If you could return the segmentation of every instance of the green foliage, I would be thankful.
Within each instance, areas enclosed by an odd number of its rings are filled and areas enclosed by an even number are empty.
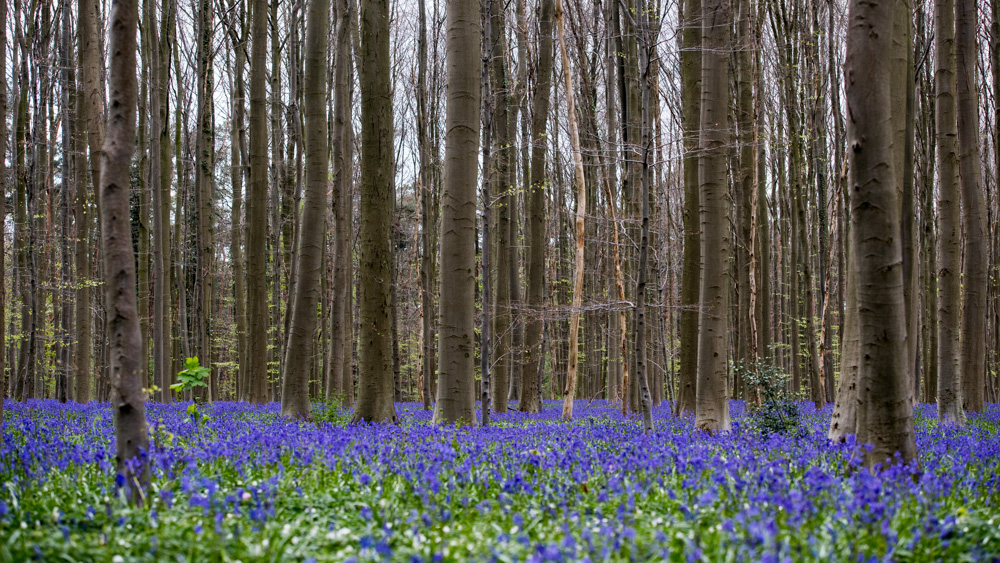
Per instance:
[[[788,376],[779,367],[760,359],[747,362],[737,362],[733,367],[736,374],[741,377],[745,384],[760,396],[760,403],[755,405],[753,401],[748,403],[749,412],[745,423],[748,429],[762,435],[779,434],[783,435],[800,434],[803,430],[801,409],[794,397],[788,390]]]
[[[323,400],[313,403],[312,412],[312,419],[317,425],[328,424],[335,426],[346,426],[351,422],[352,413],[350,409],[343,408],[344,398],[342,392],[336,392],[332,398],[328,401]]]
[[[207,387],[207,381],[211,371],[207,367],[200,366],[199,360],[196,356],[185,359],[185,369],[178,373],[178,382],[170,386],[173,391],[183,392],[188,391],[198,387]]]

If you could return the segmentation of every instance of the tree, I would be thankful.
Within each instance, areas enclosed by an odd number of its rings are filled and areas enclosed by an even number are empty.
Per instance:
[[[100,55],[98,47],[97,3],[93,0],[78,0],[78,35],[83,101],[81,105],[80,120],[86,126],[89,150],[91,180],[95,188],[96,202],[100,204],[99,188],[104,130],[103,98],[100,77]],[[77,357],[76,361],[77,401],[86,402],[90,401],[91,360],[92,340],[90,302],[90,288],[86,287],[78,290],[77,327]],[[88,254],[88,258],[78,262],[78,278],[89,279],[92,275],[86,233],[90,231],[85,194],[77,193],[77,209],[82,213],[78,220],[83,233],[77,248],[77,255]]]
[[[424,0],[418,0],[419,23],[418,54],[417,101],[417,127],[419,158],[419,178],[421,221],[421,253],[420,270],[422,350],[421,355],[421,394],[424,410],[430,410],[432,403],[432,381],[436,370],[433,322],[433,284],[436,205],[433,200],[434,187],[432,177],[431,146],[429,130],[427,79],[427,26],[426,9]]]
[[[545,202],[547,189],[545,168],[547,140],[546,130],[549,114],[553,53],[552,23],[554,8],[554,0],[540,0],[539,17],[539,43],[536,66],[535,90],[532,98],[530,183],[528,193],[528,214],[527,235],[529,240],[527,270],[527,300],[532,316],[527,325],[525,337],[527,359],[524,367],[519,400],[519,411],[533,413],[539,412],[541,405],[539,389],[539,366],[545,363],[540,348],[542,325],[541,310],[545,302],[544,283],[546,224]]]
[[[133,504],[142,504],[142,490],[148,482],[149,470],[146,464],[134,465],[133,460],[144,454],[148,447],[147,425],[145,415],[145,397],[141,376],[141,336],[137,314],[135,257],[132,246],[129,201],[131,160],[135,150],[135,131],[138,100],[136,69],[138,2],[134,0],[113,0],[110,14],[109,53],[109,115],[101,162],[99,211],[101,215],[105,283],[111,381],[111,404],[115,419],[117,472],[125,478],[129,498]]]
[[[857,280],[855,284],[860,343],[857,394],[861,409],[858,416],[859,441],[873,445],[867,457],[870,465],[890,461],[898,453],[905,464],[916,457],[909,379],[905,370],[905,309],[903,293],[902,246],[900,239],[900,209],[893,165],[893,141],[890,81],[886,80],[890,64],[894,2],[852,0],[849,13],[845,73],[848,123],[849,163],[849,182],[851,194],[851,247]]]
[[[0,8],[0,116],[4,116],[0,121],[0,193],[6,194],[7,180],[6,158],[7,134],[7,89],[6,66],[6,45],[7,5],[5,1]],[[2,378],[6,372],[6,353],[0,348],[0,428],[2,428],[4,420],[3,403],[7,393],[7,387]],[[0,347],[5,343],[6,332],[6,284],[0,283]],[[5,236],[0,236],[0,271],[6,272],[4,242]],[[0,446],[3,442],[2,431],[0,433]]]
[[[325,245],[326,223],[326,208],[325,203],[329,169],[326,109],[326,60],[330,23],[330,0],[310,0],[307,19],[304,85],[305,151],[305,199],[302,214],[302,226],[298,234],[296,261],[297,274],[283,376],[282,415],[309,419],[310,409],[308,386],[309,366],[316,349],[314,337],[320,288],[320,272]]]
[[[730,252],[728,182],[726,167],[730,134],[729,109],[728,53],[730,49],[730,22],[732,18],[729,0],[705,0],[703,4],[702,81],[700,132],[700,157],[701,276],[697,383],[696,390],[695,423],[698,428],[713,433],[729,431],[730,427],[727,381],[727,351],[729,335],[729,256]]]
[[[702,0],[685,0],[679,3],[681,28],[679,39],[681,47],[681,87],[684,141],[683,176],[684,194],[682,215],[684,236],[681,293],[679,372],[680,385],[675,410],[677,414],[694,411],[695,407],[698,366],[698,336],[701,271],[700,212],[698,138],[701,109],[702,56],[699,51],[702,41]]]
[[[937,199],[937,250],[938,262],[936,269],[939,290],[937,299],[938,363],[937,396],[938,415],[941,419],[963,424],[960,331],[960,315],[961,289],[959,276],[961,264],[960,217],[960,196],[958,182],[958,160],[956,142],[954,20],[954,0],[935,0],[935,114],[937,141],[938,182]]]
[[[989,251],[986,224],[986,206],[982,190],[981,166],[979,144],[979,90],[977,82],[977,5],[975,0],[955,0],[955,34],[957,94],[957,134],[959,161],[959,179],[962,207],[962,224],[965,236],[965,256],[962,262],[962,285],[963,291],[961,359],[962,397],[964,408],[971,413],[984,411],[984,382],[985,378],[987,297]]]
[[[196,179],[195,198],[197,205],[196,217],[197,267],[195,278],[195,351],[203,365],[211,370],[213,352],[212,347],[211,314],[214,297],[214,239],[213,190],[214,161],[213,96],[213,9],[211,0],[200,0],[198,14],[198,119]],[[209,397],[214,400],[217,383],[213,374],[207,392]]]
[[[334,113],[332,121],[331,150],[334,168],[333,178],[334,252],[333,298],[331,305],[331,369],[328,390],[340,393],[345,406],[352,406],[354,401],[351,368],[351,289],[352,252],[351,245],[351,171],[352,163],[350,113],[350,90],[352,57],[350,44],[352,13],[348,0],[339,0],[333,5],[337,22],[334,93]]]
[[[361,92],[361,159],[360,282],[358,288],[359,312],[359,390],[352,421],[394,421],[396,417],[394,402],[391,326],[392,235],[394,190],[393,115],[391,103],[388,0],[362,0],[361,7],[359,81]]]
[[[266,61],[268,0],[254,0],[251,9],[251,33],[252,45],[250,65],[250,117],[249,154],[250,176],[248,205],[247,256],[247,325],[255,328],[250,333],[247,354],[249,389],[248,397],[251,402],[262,403],[267,400],[267,344],[269,319],[267,301],[266,253],[268,172],[267,167]]]
[[[565,40],[562,0],[555,0],[555,22],[559,41],[565,80],[565,96],[575,172],[574,176],[577,188],[575,221],[576,229],[575,270],[570,324],[568,364],[566,382],[563,394],[562,418],[567,421],[572,419],[576,387],[579,348],[578,343],[582,302],[585,260],[584,250],[585,240],[584,223],[587,211],[587,197],[573,86],[573,75]]]
[[[478,164],[481,98],[479,68],[481,57],[480,37],[481,29],[478,3],[462,0],[448,0],[447,7],[446,67],[447,71],[444,175],[441,202],[439,332],[439,374],[434,419],[436,423],[474,424],[475,420],[475,406],[473,373],[474,353],[475,237],[476,209],[475,192]]]

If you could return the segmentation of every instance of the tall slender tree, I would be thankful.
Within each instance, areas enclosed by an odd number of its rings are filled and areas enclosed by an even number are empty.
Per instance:
[[[99,189],[104,131],[104,107],[100,74],[101,70],[98,40],[97,5],[96,0],[78,0],[78,37],[83,101],[80,119],[86,126],[89,150],[91,180],[95,188],[96,201],[100,206],[100,193]],[[77,294],[80,305],[77,310],[77,341],[78,350],[76,366],[77,388],[77,401],[86,402],[90,400],[92,334],[91,330],[90,288]],[[80,219],[89,231],[85,198],[77,194],[77,209],[83,207]],[[78,275],[88,279],[91,274],[89,258],[79,265]],[[78,255],[88,249],[77,248]]]
[[[986,205],[982,190],[981,161],[979,146],[979,90],[977,80],[978,45],[977,36],[978,14],[976,0],[955,0],[955,34],[957,97],[957,134],[959,162],[959,182],[961,193],[965,255],[962,264],[962,285],[963,293],[961,359],[962,399],[966,412],[981,412],[984,408],[984,394],[986,347],[986,332],[989,244],[986,227]]]
[[[261,404],[267,400],[267,347],[269,319],[267,302],[266,245],[268,208],[267,203],[268,180],[267,159],[266,61],[268,4],[267,0],[253,0],[251,11],[251,32],[250,87],[249,152],[250,178],[248,198],[247,260],[247,324],[254,328],[250,332],[247,355],[247,363],[249,386],[249,401]]]
[[[326,223],[326,191],[329,176],[328,139],[326,112],[327,52],[330,23],[330,0],[310,0],[308,8],[305,50],[306,54],[304,80],[305,156],[305,183],[302,225],[298,233],[296,264],[297,274],[283,376],[282,411],[283,415],[309,419],[310,409],[308,387],[309,365],[317,348],[314,341],[320,286],[320,273],[325,245]]]
[[[680,11],[681,81],[683,142],[683,181],[684,189],[682,217],[684,234],[681,291],[679,370],[679,382],[678,399],[674,409],[678,414],[695,411],[696,390],[698,369],[698,337],[701,272],[700,211],[698,137],[701,109],[702,56],[700,52],[702,41],[702,0],[684,0],[678,3]]]
[[[938,181],[937,200],[937,262],[936,269],[938,289],[937,303],[938,358],[937,397],[938,414],[941,419],[959,423],[963,422],[960,332],[961,285],[960,194],[958,185],[957,124],[955,110],[955,24],[954,0],[935,0],[935,109]]]
[[[585,221],[587,205],[587,196],[576,109],[572,70],[565,38],[565,27],[562,0],[555,0],[555,17],[556,29],[559,41],[565,82],[565,96],[575,172],[574,177],[577,189],[575,221],[576,233],[575,268],[570,325],[568,362],[566,382],[563,394],[562,420],[571,420],[573,415],[573,403],[576,393],[579,346],[578,346],[584,277]]]
[[[546,180],[546,149],[548,141],[546,129],[549,118],[549,112],[553,58],[553,39],[552,24],[555,0],[540,0],[539,9],[538,51],[536,64],[535,89],[532,97],[530,181],[527,198],[527,231],[528,243],[527,280],[527,302],[530,315],[525,333],[526,357],[519,400],[519,411],[535,413],[541,409],[541,399],[539,389],[539,377],[544,361],[540,345],[542,334],[542,309],[545,302],[544,281],[546,238],[546,211],[545,204],[548,187]]]
[[[137,312],[135,258],[132,245],[129,206],[131,160],[135,151],[135,135],[138,94],[136,70],[138,0],[114,0],[111,7],[109,42],[110,61],[108,79],[110,96],[108,125],[102,153],[100,184],[101,239],[103,251],[111,381],[111,404],[115,420],[117,472],[125,478],[129,498],[133,504],[143,504],[142,490],[148,482],[149,470],[145,463],[134,464],[133,460],[143,455],[148,448],[147,422],[145,416],[145,398],[141,377],[141,337]]]

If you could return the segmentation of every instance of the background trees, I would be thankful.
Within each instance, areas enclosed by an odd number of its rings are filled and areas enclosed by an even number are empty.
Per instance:
[[[143,4],[137,71],[137,156],[127,163],[131,235],[146,384],[162,400],[189,399],[168,389],[184,357],[197,355],[212,368],[210,399],[271,401],[295,379],[300,412],[311,397],[357,403],[359,419],[392,419],[391,399],[437,403],[439,419],[472,421],[483,359],[493,375],[491,405],[531,412],[565,392],[576,356],[574,399],[609,398],[636,412],[645,372],[651,404],[670,401],[714,431],[724,431],[726,398],[756,399],[736,365],[762,359],[792,376],[787,388],[822,405],[838,393],[832,435],[857,432],[870,415],[857,400],[872,329],[860,315],[865,258],[850,245],[863,204],[846,181],[855,170],[845,122],[869,125],[840,103],[851,81],[843,73],[849,18],[838,2],[563,3],[565,57],[553,50],[554,1],[447,6],[439,0],[408,4],[333,2],[327,28],[310,34],[312,4],[146,0]],[[108,399],[113,391],[103,248],[104,219],[98,216],[104,113],[110,107],[108,2],[82,0],[74,6],[14,1],[4,31],[11,40],[2,75],[9,88],[5,225],[5,384],[12,398]],[[997,18],[968,3],[921,0],[893,11],[890,99],[892,180],[899,209],[906,351],[899,365],[915,398],[938,400],[948,419],[998,398],[999,292],[987,269],[999,261],[996,124],[997,42],[976,42],[976,21]],[[487,68],[490,86],[488,161],[481,162],[483,17],[491,23]],[[476,188],[490,180],[490,225],[477,213]],[[583,221],[582,281],[576,285],[576,216]],[[577,152],[563,106],[576,101]],[[492,318],[486,339],[475,327]],[[572,76],[568,91],[551,87]],[[497,295],[484,301],[484,281]]]

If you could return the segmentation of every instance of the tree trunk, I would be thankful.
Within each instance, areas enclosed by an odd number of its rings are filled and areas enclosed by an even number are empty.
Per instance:
[[[635,313],[635,341],[636,375],[640,397],[639,403],[645,431],[649,432],[653,430],[652,407],[652,400],[647,372],[646,289],[648,266],[647,266],[650,241],[650,195],[652,179],[653,134],[651,90],[654,78],[651,73],[656,69],[651,63],[651,55],[654,51],[656,32],[650,29],[649,14],[644,1],[640,0],[639,5],[637,32],[639,39],[639,49],[641,88],[642,122],[641,133],[642,155],[642,171],[640,197],[641,219]]]
[[[481,98],[479,69],[481,64],[479,7],[473,1],[449,0],[447,4],[447,27],[446,66],[447,72],[444,180],[441,207],[439,342],[439,375],[434,420],[439,423],[475,424],[475,406],[473,370],[474,358],[475,273],[476,215],[475,189],[478,170]]]
[[[556,0],[554,14],[565,80],[565,96],[575,171],[574,177],[577,189],[575,221],[576,231],[575,272],[569,333],[569,344],[567,374],[563,395],[562,419],[567,421],[572,419],[577,380],[579,328],[583,294],[585,223],[587,204],[583,165],[573,87],[573,75],[565,39],[562,0]]]
[[[428,111],[427,70],[427,26],[426,9],[424,0],[418,0],[419,17],[417,99],[417,127],[419,158],[419,178],[421,225],[420,279],[422,348],[421,355],[421,394],[424,410],[430,410],[433,401],[431,384],[434,377],[435,353],[433,325],[434,277],[435,228],[436,208],[433,195],[432,164]]]
[[[213,95],[213,8],[210,0],[200,0],[198,30],[198,131],[196,153],[196,183],[195,192],[197,223],[196,233],[197,247],[197,267],[195,271],[195,350],[202,366],[212,370],[211,317],[214,294],[214,281],[215,273],[213,264],[214,252],[213,181],[214,170]],[[216,399],[208,389],[200,388],[195,395],[206,395],[211,399]],[[210,389],[214,389],[217,374],[213,372],[211,376]]]
[[[525,335],[526,357],[518,409],[523,412],[536,413],[540,411],[541,405],[539,374],[544,371],[544,356],[541,351],[542,325],[542,315],[545,304],[544,275],[547,225],[545,204],[546,196],[546,149],[548,141],[546,130],[549,114],[553,53],[552,22],[555,0],[540,0],[539,15],[539,42],[536,66],[535,89],[532,100],[530,184],[528,195],[528,225],[527,300],[530,313]]]
[[[247,254],[247,325],[254,328],[250,333],[247,351],[247,363],[249,387],[248,399],[254,403],[266,403],[268,396],[267,388],[268,332],[269,320],[267,299],[266,248],[268,206],[267,202],[268,180],[267,157],[266,61],[268,4],[267,0],[254,0],[252,6],[250,78],[250,116],[249,155],[250,175],[248,207]]]
[[[347,380],[351,378],[349,359],[351,347],[349,342],[351,306],[350,289],[352,265],[350,242],[351,200],[350,195],[351,169],[352,161],[348,133],[349,123],[348,116],[350,67],[352,59],[349,39],[351,30],[350,11],[347,0],[339,0],[335,5],[335,15],[337,23],[334,93],[334,114],[332,122],[332,142],[331,151],[334,168],[333,179],[334,241],[333,298],[331,304],[331,368],[328,389],[337,393],[345,406],[353,405],[353,393],[348,393]]]
[[[393,214],[393,115],[391,103],[389,41],[389,17],[388,0],[363,0],[361,4],[360,46],[361,50],[359,65],[361,94],[361,167],[360,280],[358,288],[359,312],[359,390],[353,421],[396,421],[393,397],[393,385],[390,292],[392,261],[391,239]]]
[[[695,411],[696,387],[698,372],[698,333],[701,274],[701,267],[699,158],[698,154],[702,88],[702,55],[700,51],[702,42],[702,0],[685,0],[678,5],[682,11],[680,19],[682,28],[680,35],[681,51],[681,82],[684,140],[683,177],[684,194],[682,215],[684,236],[681,293],[679,369],[679,389],[675,412],[681,414]]]
[[[711,433],[729,432],[730,426],[727,380],[727,355],[729,336],[729,273],[730,243],[728,183],[726,161],[730,139],[729,108],[728,54],[731,48],[729,26],[732,18],[729,0],[706,0],[703,4],[702,83],[699,168],[701,200],[701,285],[695,423],[698,428]]]
[[[489,9],[491,46],[487,54],[489,56],[493,135],[496,145],[491,164],[499,190],[497,197],[497,215],[494,235],[496,254],[496,289],[493,326],[495,344],[492,388],[491,392],[494,411],[506,413],[511,366],[511,287],[510,283],[511,271],[517,265],[511,261],[511,246],[515,243],[510,237],[512,231],[511,210],[516,201],[513,191],[513,175],[510,167],[514,133],[510,128],[510,115],[511,99],[506,60],[505,21],[504,13],[505,3],[500,0],[488,0]]]
[[[982,190],[981,166],[979,144],[979,121],[978,85],[976,79],[978,49],[976,33],[977,27],[977,6],[975,0],[955,0],[955,35],[957,96],[957,138],[965,254],[962,264],[962,284],[963,294],[961,336],[962,403],[967,412],[980,412],[984,410],[984,397],[986,342],[988,240],[985,215],[986,206]]]
[[[867,456],[870,466],[891,460],[897,452],[905,464],[916,459],[909,380],[905,371],[905,324],[899,206],[893,163],[890,81],[886,80],[890,65],[894,3],[853,0],[850,6],[845,69],[848,117],[848,142],[852,149],[850,157],[851,213],[851,250],[856,270],[857,309],[860,340],[858,386],[858,401],[861,408],[858,418],[860,441],[874,446]]]
[[[958,165],[955,90],[955,0],[935,0],[935,112],[938,172],[937,209],[938,224],[937,233],[937,259],[938,307],[936,312],[938,325],[938,365],[937,398],[939,418],[959,424],[964,423],[962,392],[960,332],[961,296],[961,250],[960,197],[958,181]]]
[[[317,306],[320,290],[320,275],[326,230],[325,194],[328,183],[328,139],[326,112],[326,60],[330,23],[330,0],[310,0],[307,19],[304,83],[305,151],[305,198],[302,217],[303,228],[299,229],[295,268],[297,272],[294,299],[284,365],[282,404],[282,414],[296,418],[310,419],[310,408],[308,386],[309,365],[316,350],[313,342],[317,319]]]
[[[141,379],[141,337],[136,305],[136,277],[129,209],[130,166],[135,149],[137,94],[136,65],[136,33],[138,9],[136,0],[113,0],[110,16],[109,51],[111,55],[109,69],[110,112],[102,156],[100,182],[100,211],[102,218],[102,248],[105,266],[105,283],[112,391],[111,404],[115,418],[117,472],[125,478],[127,495],[133,504],[143,505],[143,491],[149,479],[148,465],[141,463],[136,467],[131,461],[148,451],[147,425],[145,415],[145,396]]]
[[[6,151],[7,143],[7,85],[6,65],[7,49],[6,47],[7,5],[5,1],[0,8],[0,115],[5,116],[0,121],[0,156],[0,188],[0,192],[6,196],[7,182]],[[5,378],[7,365],[6,358],[6,341],[7,303],[6,283],[0,282],[0,429],[4,424],[4,414],[3,403],[7,396],[7,384]],[[0,271],[6,272],[6,255],[5,244],[6,234],[0,237]],[[0,447],[4,443],[2,432],[0,432]],[[86,179],[78,177],[76,181],[85,183]],[[3,215],[6,219],[6,210]]]

